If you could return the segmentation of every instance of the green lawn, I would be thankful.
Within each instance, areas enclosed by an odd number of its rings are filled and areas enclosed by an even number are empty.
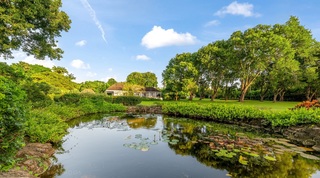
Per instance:
[[[292,108],[298,104],[300,102],[286,102],[288,101],[283,102],[279,102],[265,101],[261,102],[256,100],[247,100],[243,102],[239,102],[236,100],[226,100],[228,101],[222,100],[218,100],[218,99],[212,102],[208,99],[198,100],[200,99],[196,98],[192,101],[187,100],[173,101],[142,101],[141,105],[145,105],[148,106],[156,104],[154,103],[169,102],[184,102],[203,103],[203,104],[210,103],[216,103],[227,104],[244,105],[249,106],[256,107],[260,109],[272,110],[277,111],[284,110],[288,110],[288,108]]]

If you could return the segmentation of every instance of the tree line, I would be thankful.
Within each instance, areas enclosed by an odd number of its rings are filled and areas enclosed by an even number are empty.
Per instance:
[[[296,95],[304,95],[304,99],[311,100],[319,96],[320,86],[320,43],[313,38],[311,31],[302,26],[297,17],[291,16],[289,20],[285,24],[266,25],[258,25],[243,32],[239,31],[233,32],[228,40],[218,40],[200,48],[197,52],[177,54],[174,58],[171,59],[162,74],[164,89],[164,98],[177,100],[183,97],[188,96],[191,101],[194,96],[199,96],[201,99],[209,95],[212,101],[219,95],[225,99],[237,97],[240,102],[244,101],[249,90],[258,94],[262,102],[268,95],[272,95],[272,101],[284,101],[287,91]]]

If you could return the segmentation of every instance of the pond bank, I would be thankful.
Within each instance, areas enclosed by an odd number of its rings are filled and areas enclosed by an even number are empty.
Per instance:
[[[251,130],[268,133],[277,135],[285,138],[298,145],[302,145],[306,147],[311,148],[316,151],[320,153],[320,124],[306,124],[294,126],[284,127],[272,127],[269,121],[263,119],[249,120],[224,120],[226,121],[218,120],[214,120],[210,119],[210,121],[213,121],[221,123],[231,124],[238,125],[249,131]],[[159,114],[163,113],[162,111],[162,107],[157,105],[158,106],[143,106],[128,106],[126,112],[129,114],[143,114],[147,113],[152,114]],[[165,114],[173,116],[177,116],[176,114],[164,113]],[[206,120],[206,118],[201,118],[202,120]]]
[[[0,177],[10,177],[15,178],[19,177],[30,178],[34,178],[39,175],[46,171],[51,164],[51,163],[50,159],[55,152],[55,150],[50,143],[40,144],[42,143],[28,143],[27,145],[17,152],[16,157],[20,159],[17,164],[15,168],[12,169],[7,172],[0,172]]]

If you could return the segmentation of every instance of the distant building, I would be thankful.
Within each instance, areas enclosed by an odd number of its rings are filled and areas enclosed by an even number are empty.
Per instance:
[[[161,92],[157,89],[153,87],[145,87],[138,91],[136,91],[132,94],[135,96],[137,96],[151,98],[160,98],[161,96]],[[107,89],[105,92],[107,95],[118,96],[124,96],[128,95],[128,91],[124,91],[123,89],[125,84],[124,82],[122,82],[114,84],[108,88]]]

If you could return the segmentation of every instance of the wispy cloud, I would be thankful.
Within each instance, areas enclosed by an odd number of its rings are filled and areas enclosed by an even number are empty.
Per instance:
[[[145,55],[137,55],[136,58],[136,60],[141,60],[146,61],[151,59],[151,58]]]
[[[81,47],[86,45],[87,41],[86,40],[83,40],[76,42],[77,43],[74,45],[79,46]]]
[[[81,60],[80,59],[76,59],[71,62],[71,66],[78,69],[90,69],[90,65],[85,63]]]
[[[142,39],[141,45],[142,45],[150,49],[155,48],[157,48],[167,46],[174,46],[188,45],[195,44],[197,40],[195,36],[194,36],[189,33],[178,33],[173,30],[175,29],[170,29],[166,30],[164,29],[160,26],[154,26],[152,30],[145,35]]]
[[[101,36],[105,43],[107,43],[107,41],[105,37],[105,32],[101,24],[96,15],[96,12],[95,11],[91,6],[87,0],[80,0],[85,8],[88,10],[91,17],[95,23],[97,27],[100,31],[101,32]]]
[[[256,16],[256,17],[261,15],[257,13],[254,13],[253,10],[254,6],[252,4],[246,3],[239,3],[236,1],[233,2],[227,6],[224,7],[220,10],[215,13],[215,15],[219,16],[223,16],[227,14],[236,15],[242,15],[246,17]]]
[[[108,68],[108,71],[111,72],[114,70],[112,68]]]
[[[206,27],[213,26],[217,26],[221,23],[217,20],[213,20],[211,21],[206,23],[205,26]]]

